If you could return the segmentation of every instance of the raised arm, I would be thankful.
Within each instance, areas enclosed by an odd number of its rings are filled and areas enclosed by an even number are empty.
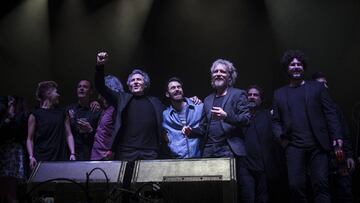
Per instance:
[[[108,59],[108,55],[107,52],[99,52],[97,55],[96,67],[95,76],[95,86],[98,92],[112,105],[116,107],[118,105],[116,105],[119,93],[116,92],[107,87],[106,88],[104,77],[105,76],[104,71],[104,66],[106,63]]]

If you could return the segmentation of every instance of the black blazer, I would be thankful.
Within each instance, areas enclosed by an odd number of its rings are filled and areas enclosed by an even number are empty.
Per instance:
[[[227,141],[233,152],[238,156],[242,156],[246,155],[246,152],[244,144],[244,140],[243,127],[249,123],[250,117],[248,102],[245,91],[235,88],[230,87],[228,89],[221,106],[226,113],[227,113],[227,117],[223,120],[221,120],[221,129],[227,137]],[[203,137],[205,142],[206,142],[208,134],[209,126],[211,119],[211,109],[212,109],[215,96],[215,92],[206,97],[204,101],[204,105],[203,109],[202,116],[199,127],[193,130],[192,136],[196,137],[200,136]]]
[[[120,130],[122,123],[122,113],[125,108],[133,96],[132,94],[123,92],[116,92],[112,90],[105,86],[104,77],[104,66],[96,66],[95,79],[95,86],[99,93],[116,109],[116,113],[114,125],[114,131],[112,135],[112,139],[111,141],[113,150],[117,148],[119,137],[117,136]],[[147,96],[149,100],[153,107],[156,114],[157,127],[158,131],[157,133],[159,150],[163,148],[166,144],[164,146],[164,138],[162,135],[162,118],[163,114],[162,113],[165,107],[159,99],[151,96]]]
[[[266,174],[267,178],[273,180],[286,174],[285,161],[285,156],[281,147],[275,140],[272,131],[272,117],[270,111],[262,108],[259,108],[251,120],[251,122],[254,126],[260,146],[260,151],[262,156]],[[249,136],[253,135],[251,132],[250,134],[247,127],[245,133],[245,141]],[[247,148],[249,146],[244,146]]]
[[[312,81],[305,81],[305,91],[306,113],[308,119],[310,123],[310,127],[316,139],[322,148],[330,151],[331,147],[330,139],[342,139],[342,130],[334,103],[324,85],[318,82]],[[274,92],[273,105],[273,120],[272,127],[275,137],[279,140],[289,138],[291,134],[291,119],[288,100],[288,86],[285,86],[278,89]]]

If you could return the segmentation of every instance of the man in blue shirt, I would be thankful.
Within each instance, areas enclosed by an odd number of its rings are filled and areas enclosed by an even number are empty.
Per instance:
[[[183,126],[189,126],[192,128],[198,127],[200,121],[203,108],[203,104],[196,105],[188,98],[184,97],[184,93],[182,88],[183,84],[181,80],[178,78],[173,77],[168,80],[166,88],[166,97],[170,99],[171,104],[163,113],[163,127],[166,131],[168,141],[168,145],[171,151],[172,155],[176,158],[195,158],[200,157],[199,138],[186,138],[182,132]]]

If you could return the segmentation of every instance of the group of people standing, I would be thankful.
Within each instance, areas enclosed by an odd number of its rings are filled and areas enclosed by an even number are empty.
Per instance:
[[[238,75],[237,70],[229,60],[217,59],[210,68],[211,84],[214,91],[202,101],[195,97],[189,98],[184,96],[183,83],[178,77],[170,78],[166,84],[165,96],[169,99],[170,105],[166,108],[157,97],[150,96],[146,93],[150,85],[150,78],[146,72],[136,69],[131,72],[126,83],[129,88],[129,93],[125,92],[121,83],[115,76],[105,75],[104,68],[108,60],[108,54],[104,52],[97,53],[95,73],[95,87],[100,95],[98,101],[91,101],[92,83],[88,80],[80,80],[77,87],[78,102],[63,108],[57,107],[59,96],[56,83],[52,81],[39,82],[36,94],[40,106],[27,114],[20,113],[17,125],[24,125],[23,121],[27,119],[27,125],[14,129],[27,131],[26,147],[29,157],[29,165],[32,170],[39,161],[88,160],[116,160],[129,161],[129,168],[126,173],[131,173],[131,163],[136,160],[146,160],[166,158],[206,158],[229,157],[236,159],[236,166],[239,202],[331,202],[332,200],[340,202],[352,202],[351,174],[355,166],[348,131],[341,112],[328,94],[325,76],[317,73],[313,81],[305,81],[304,72],[308,65],[303,53],[296,50],[288,50],[282,58],[282,65],[289,78],[289,84],[276,90],[274,94],[272,110],[263,108],[263,92],[259,86],[253,85],[244,90],[233,87]],[[10,112],[10,102],[5,102],[2,118],[1,131],[6,130],[7,135],[24,135],[24,132],[8,131],[7,117],[16,120]],[[1,156],[17,148],[13,141],[7,152],[2,152]],[[335,196],[330,196],[332,187],[336,190]],[[23,151],[20,156],[15,159],[24,159]],[[125,181],[125,187],[130,183]]]

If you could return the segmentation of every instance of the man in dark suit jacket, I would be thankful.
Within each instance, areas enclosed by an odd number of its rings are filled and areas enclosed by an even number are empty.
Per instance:
[[[273,105],[273,131],[275,136],[282,144],[286,149],[286,153],[290,191],[291,202],[308,202],[306,192],[306,173],[309,172],[314,198],[314,202],[324,203],[330,201],[328,176],[329,174],[328,155],[332,145],[342,148],[342,135],[341,126],[333,103],[324,85],[313,81],[305,81],[303,78],[306,65],[306,60],[303,54],[299,51],[290,50],[284,53],[282,60],[282,64],[286,70],[290,80],[290,84],[276,90],[274,94]]]
[[[127,84],[131,93],[120,92],[116,92],[105,86],[104,81],[104,65],[107,60],[107,52],[100,52],[97,56],[97,63],[95,77],[95,85],[100,94],[112,105],[116,108],[116,114],[112,144],[112,148],[115,153],[115,159],[129,161],[140,160],[157,159],[163,155],[163,147],[162,118],[162,114],[164,107],[158,98],[145,95],[145,90],[150,84],[150,78],[146,73],[138,69],[136,69],[129,75]]]
[[[331,191],[333,202],[344,203],[349,203],[353,202],[352,185],[352,174],[355,169],[355,162],[353,158],[352,142],[351,141],[350,132],[344,115],[342,111],[338,105],[334,105],[341,124],[342,130],[343,139],[344,143],[343,142],[344,155],[343,159],[336,159],[335,153],[331,153],[330,158],[330,170],[331,174],[330,178],[331,186]],[[328,89],[328,83],[325,74],[321,72],[317,72],[312,75],[312,80],[322,83]]]
[[[245,146],[247,155],[243,163],[244,163],[243,171],[239,181],[242,189],[241,194],[241,199],[245,202],[251,202],[255,203],[266,202],[288,202],[286,188],[287,190],[287,177],[285,176],[286,172],[285,157],[280,145],[275,142],[272,130],[272,117],[269,110],[265,109],[263,105],[263,93],[261,88],[256,85],[251,85],[247,90],[247,95],[250,106],[250,111],[252,118],[250,124],[245,129]]]
[[[237,76],[237,72],[232,63],[226,60],[218,59],[213,64],[211,68],[211,85],[216,91],[205,98],[201,121],[199,127],[192,129],[186,125],[183,129],[183,133],[190,137],[197,137],[199,136],[203,138],[202,155],[204,157],[229,157],[236,158],[236,170],[239,189],[241,185],[239,182],[241,174],[241,169],[242,165],[241,160],[246,154],[244,142],[243,128],[250,122],[250,116],[247,98],[246,91],[231,87],[234,85]]]
[[[192,129],[186,125],[183,129],[183,133],[191,137],[195,137],[202,136],[204,143],[202,149],[202,157],[226,157],[245,156],[246,154],[243,137],[243,127],[249,123],[250,117],[247,98],[246,91],[231,87],[234,85],[237,75],[237,71],[230,61],[219,59],[214,62],[211,68],[212,86],[216,91],[205,98],[202,116],[200,124],[198,128]]]

